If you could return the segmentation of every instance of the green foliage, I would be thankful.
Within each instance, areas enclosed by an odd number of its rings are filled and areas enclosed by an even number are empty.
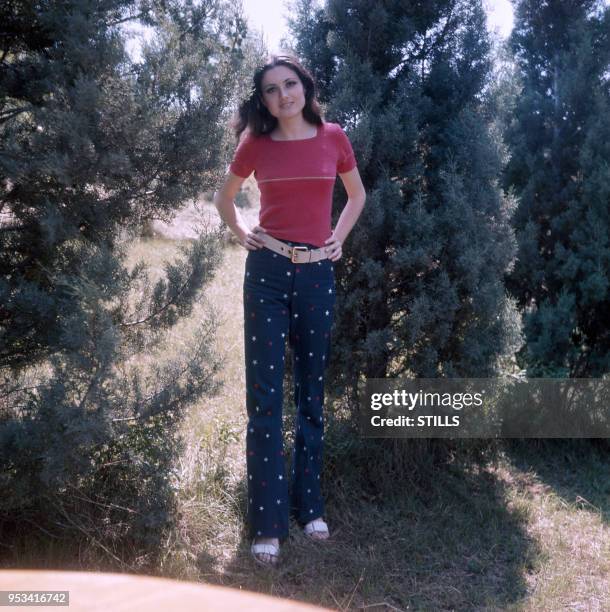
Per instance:
[[[522,87],[507,134],[511,155],[505,176],[505,185],[512,188],[520,200],[515,219],[518,244],[518,258],[514,269],[507,279],[508,287],[524,311],[524,330],[527,342],[520,354],[520,360],[530,376],[577,377],[598,377],[610,371],[610,283],[608,277],[610,266],[610,169],[608,165],[610,130],[607,119],[610,108],[610,89],[607,71],[610,59],[608,32],[610,25],[610,9],[595,0],[573,3],[550,2],[542,4],[524,0],[516,3],[515,26],[511,39]]]
[[[494,449],[487,441],[457,440],[362,440],[358,430],[358,383],[362,378],[407,377],[486,377],[499,375],[521,342],[520,319],[514,303],[506,294],[502,280],[514,257],[515,241],[510,224],[515,202],[498,187],[504,152],[494,106],[498,99],[491,86],[491,52],[482,5],[476,0],[419,3],[328,0],[321,9],[308,0],[296,1],[292,25],[296,49],[319,80],[328,120],[340,122],[352,140],[368,200],[336,267],[338,299],[330,377],[337,396],[346,398],[345,414],[330,421],[325,438],[331,481],[356,478],[358,490],[395,491],[398,484],[418,477],[424,484],[434,477],[434,468],[460,458],[472,462]],[[336,189],[335,219],[346,199],[343,188]]]
[[[241,43],[246,33],[242,15],[225,0],[205,0],[201,2],[110,0],[100,2],[71,0],[33,4],[28,2],[3,3],[0,12],[3,33],[0,66],[0,418],[0,488],[8,493],[0,500],[0,518],[8,520],[26,509],[45,509],[49,523],[87,534],[108,552],[120,537],[157,540],[172,508],[172,493],[167,481],[171,461],[179,450],[174,436],[183,410],[198,398],[216,392],[219,359],[210,349],[215,331],[214,317],[206,316],[180,355],[162,360],[156,356],[180,320],[189,316],[222,259],[222,240],[219,232],[201,233],[198,239],[181,248],[176,261],[166,262],[163,277],[153,282],[143,261],[128,270],[125,261],[128,246],[148,219],[169,220],[184,201],[214,187],[226,154],[224,126],[234,94],[234,77],[243,62]],[[127,24],[146,26],[152,37],[142,47],[140,60],[126,54]]]
[[[500,448],[496,440],[476,439],[370,439],[361,437],[348,413],[334,414],[325,432],[325,482],[333,483],[328,492],[330,496],[346,494],[348,498],[353,495],[365,498],[385,497],[399,494],[403,489],[426,491],[438,475],[439,470],[461,469],[465,466],[483,465],[497,457]]]
[[[349,0],[329,0],[322,9],[307,1],[296,2],[294,23],[295,47],[320,79],[323,99],[327,101],[327,116],[344,127],[353,142],[368,201],[336,268],[339,300],[333,346],[334,382],[355,394],[358,377],[414,376],[419,377],[493,376],[499,373],[503,361],[517,349],[520,339],[519,319],[514,305],[504,292],[503,277],[514,257],[515,241],[509,224],[515,201],[501,192],[498,184],[503,150],[497,129],[493,129],[491,103],[486,96],[490,75],[490,44],[486,32],[484,11],[478,1],[438,2],[411,5],[400,2],[353,2]],[[338,187],[337,203],[344,204],[344,191]],[[324,43],[321,64],[317,54]]]

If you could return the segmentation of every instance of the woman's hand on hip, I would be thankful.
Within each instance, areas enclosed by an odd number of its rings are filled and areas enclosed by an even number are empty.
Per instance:
[[[261,227],[257,225],[245,234],[244,238],[242,242],[242,246],[248,250],[257,250],[263,247],[264,245],[263,243],[257,235],[258,232],[265,232]]]
[[[337,261],[341,258],[342,254],[342,241],[335,237],[334,233],[325,241],[327,256],[332,262]]]

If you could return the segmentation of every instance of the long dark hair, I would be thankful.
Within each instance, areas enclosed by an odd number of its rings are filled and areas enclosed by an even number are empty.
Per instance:
[[[294,55],[271,55],[265,64],[256,68],[253,77],[253,85],[250,95],[239,106],[236,118],[232,121],[236,139],[239,140],[241,134],[247,127],[254,136],[270,133],[277,126],[278,120],[267,109],[262,102],[262,80],[266,71],[280,65],[288,67],[298,75],[304,87],[305,105],[302,112],[305,120],[314,125],[322,125],[321,109],[317,100],[317,88],[313,77]]]

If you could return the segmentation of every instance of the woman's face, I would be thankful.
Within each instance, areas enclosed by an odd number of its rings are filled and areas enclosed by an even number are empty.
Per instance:
[[[292,117],[301,113],[305,105],[305,93],[303,85],[297,73],[291,69],[283,65],[279,65],[267,70],[264,74],[262,80],[262,91],[263,103],[271,115],[279,119]]]

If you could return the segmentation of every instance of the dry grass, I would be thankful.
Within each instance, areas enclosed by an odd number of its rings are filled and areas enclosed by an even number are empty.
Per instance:
[[[607,457],[586,453],[581,459],[571,451],[561,452],[560,445],[557,452],[533,455],[527,449],[514,453],[513,462],[496,466],[495,474],[506,483],[510,492],[509,502],[529,509],[529,519],[526,525],[528,536],[539,545],[541,552],[537,560],[536,571],[526,572],[525,577],[529,595],[524,608],[530,610],[610,610],[610,477]]]

